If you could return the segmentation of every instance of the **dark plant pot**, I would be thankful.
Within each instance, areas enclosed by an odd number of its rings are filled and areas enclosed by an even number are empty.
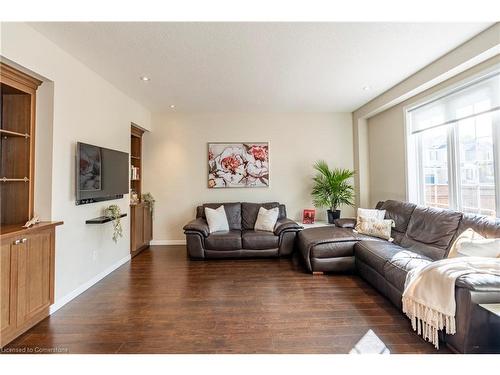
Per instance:
[[[340,218],[341,211],[339,210],[331,211],[333,210],[327,210],[328,222],[329,224],[333,224],[335,220]]]

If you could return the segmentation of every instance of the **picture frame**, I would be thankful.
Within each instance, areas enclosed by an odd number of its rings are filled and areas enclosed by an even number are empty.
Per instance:
[[[316,211],[313,209],[304,209],[303,212],[303,224],[314,224],[315,220],[315,215]]]
[[[270,186],[269,146],[269,142],[210,142],[207,144],[208,174],[207,185],[209,189],[228,188],[266,188]]]

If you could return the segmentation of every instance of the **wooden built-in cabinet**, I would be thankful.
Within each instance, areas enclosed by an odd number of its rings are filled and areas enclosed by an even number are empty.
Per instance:
[[[131,214],[131,255],[134,256],[144,249],[148,247],[152,238],[152,213],[150,207],[147,203],[142,202],[130,206]]]
[[[0,243],[0,268],[1,272],[0,279],[1,312],[0,323],[0,343],[2,347],[49,315],[49,307],[54,303],[55,227],[63,222],[42,222],[29,229],[20,229],[10,225],[2,231]]]
[[[142,137],[145,132],[141,129],[131,124],[131,148],[130,161],[131,165],[130,182],[130,186],[131,190],[135,191],[139,197],[141,197],[142,189],[141,183],[142,181]]]
[[[49,315],[49,309],[54,300],[55,226],[63,222],[45,222],[39,223],[28,229],[22,227],[34,214],[34,199],[36,91],[41,81],[3,63],[0,63],[0,93],[1,97],[0,146],[0,280],[0,347],[5,345]]]
[[[34,159],[35,137],[36,90],[42,82],[5,64],[0,63],[1,118],[0,127],[0,152],[1,156],[0,169],[0,193],[1,203],[0,226],[25,222],[33,216],[34,202]]]
[[[138,254],[139,252],[148,247],[152,238],[152,211],[148,203],[142,202],[130,204],[131,220],[130,218],[131,228],[131,237],[130,252],[132,257]],[[131,152],[130,161],[131,165],[130,180],[130,184],[131,190],[135,191],[140,199],[142,192],[142,174],[143,170],[142,157],[142,138],[144,131],[136,126],[131,125]]]

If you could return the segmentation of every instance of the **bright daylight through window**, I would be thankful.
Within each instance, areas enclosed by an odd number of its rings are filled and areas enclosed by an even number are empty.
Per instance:
[[[408,191],[410,200],[428,206],[454,209],[466,212],[500,218],[500,71],[496,70],[459,86],[424,103],[407,110],[407,119]]]

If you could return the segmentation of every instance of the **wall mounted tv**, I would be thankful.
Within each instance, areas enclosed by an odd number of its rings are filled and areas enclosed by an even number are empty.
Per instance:
[[[79,205],[102,201],[122,198],[124,194],[129,193],[129,154],[127,153],[96,146],[84,143],[78,142],[76,153],[76,204]]]

